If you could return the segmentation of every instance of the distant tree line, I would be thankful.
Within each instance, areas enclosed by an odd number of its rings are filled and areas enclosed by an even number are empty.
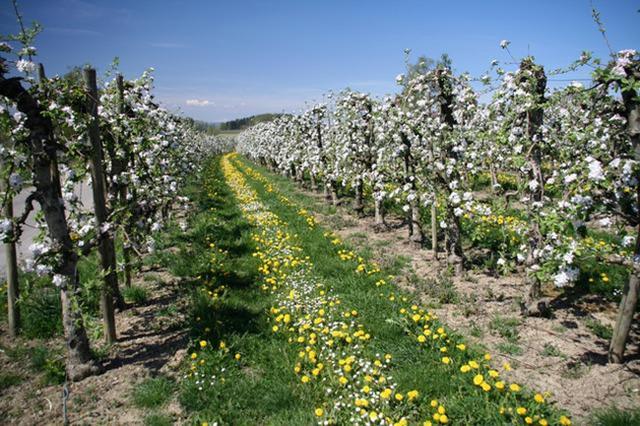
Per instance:
[[[266,113],[266,114],[255,115],[247,117],[237,119],[226,122],[220,124],[220,130],[242,130],[261,122],[266,122],[271,121],[283,114]]]

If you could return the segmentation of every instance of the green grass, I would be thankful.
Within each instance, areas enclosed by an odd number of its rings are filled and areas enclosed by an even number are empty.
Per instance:
[[[165,414],[159,413],[151,413],[144,418],[144,422],[145,426],[170,426],[174,424],[173,419],[169,416]]]
[[[21,290],[19,307],[21,314],[21,333],[24,337],[31,338],[47,338],[62,334],[61,305],[59,291],[53,288],[48,280],[30,273],[20,275],[20,286]]]
[[[4,390],[21,383],[23,379],[22,375],[11,372],[6,372],[2,371],[4,372],[0,372],[0,392],[4,391]]]
[[[169,317],[173,316],[177,314],[179,310],[177,306],[174,304],[170,304],[160,309],[156,312],[156,316],[159,317]]]
[[[34,339],[44,339],[62,335],[63,333],[60,293],[51,283],[50,277],[40,277],[31,272],[21,272],[19,277],[20,297],[18,305],[21,315],[20,332],[23,337]],[[78,271],[81,285],[80,300],[83,308],[83,312],[89,321],[94,320],[100,317],[99,299],[100,295],[101,274],[97,252],[93,252],[89,256],[81,258],[78,264]],[[0,292],[0,306],[2,310],[0,320],[6,320],[6,291],[4,287]]]
[[[613,407],[598,411],[591,415],[588,425],[592,426],[640,426],[640,408],[626,410]]]
[[[416,285],[418,289],[422,288],[427,294],[440,304],[456,304],[460,303],[461,298],[454,285],[450,274],[446,273],[440,273],[436,279],[422,278],[418,278],[418,281],[423,283],[422,286]]]
[[[517,327],[521,324],[521,320],[519,318],[509,317],[503,317],[498,315],[493,318],[490,323],[489,328],[496,333],[505,339],[510,343],[516,343],[519,339],[519,333]]]
[[[30,366],[36,371],[44,373],[43,376],[43,383],[48,385],[51,384],[60,384],[64,382],[66,374],[65,373],[64,356],[62,352],[57,350],[51,350],[42,344],[31,349],[30,354]]]
[[[142,408],[152,408],[161,406],[167,402],[171,397],[175,389],[175,383],[169,379],[164,377],[157,377],[155,378],[149,378],[137,385],[133,391],[132,400],[135,406]]]
[[[192,351],[198,351],[198,373],[207,376],[204,382],[193,376],[181,381],[179,388],[179,401],[194,421],[224,424],[309,424],[313,422],[309,396],[300,391],[295,384],[296,378],[293,369],[297,355],[280,336],[272,333],[266,314],[272,303],[272,298],[261,291],[257,282],[257,262],[253,255],[252,228],[243,217],[223,179],[217,159],[191,195],[198,205],[198,213],[191,219],[189,229],[179,245],[179,254],[168,260],[172,269],[186,277],[194,277],[189,314],[189,321],[193,343]],[[211,242],[218,249],[225,251],[223,267],[211,264]],[[215,289],[222,285],[226,287],[221,297],[214,302],[202,289]],[[206,350],[199,350],[199,340],[209,342]],[[216,350],[221,342],[225,342],[228,352]],[[233,359],[236,353],[242,354],[240,362]]]
[[[145,426],[171,426],[174,422],[172,417],[165,414],[159,413],[153,413],[145,415],[144,422]]]
[[[514,343],[508,342],[499,342],[496,347],[499,351],[505,354],[510,355],[521,355],[523,352],[523,348],[518,345]]]
[[[548,343],[546,343],[543,348],[541,352],[542,355],[549,357],[557,357],[566,358],[566,355],[561,352],[562,351],[552,344]]]
[[[481,338],[484,336],[484,332],[481,327],[477,326],[478,325],[474,325],[470,327],[469,333],[470,335],[477,338]]]
[[[127,287],[123,288],[122,293],[124,298],[126,302],[135,304],[136,305],[143,305],[148,301],[149,297],[149,291],[145,288],[140,286],[132,285],[131,287]]]
[[[595,318],[588,318],[585,322],[585,326],[590,330],[598,337],[605,340],[610,340],[612,336],[613,332],[611,327],[603,324]]]

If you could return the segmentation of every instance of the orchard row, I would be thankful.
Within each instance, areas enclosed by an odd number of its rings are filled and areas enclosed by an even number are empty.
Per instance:
[[[522,58],[515,70],[507,71],[494,62],[491,71],[479,80],[491,86],[493,97],[485,102],[468,74],[457,75],[446,58],[433,66],[423,63],[408,68],[407,75],[398,75],[399,94],[381,99],[347,89],[298,115],[284,115],[272,122],[259,124],[239,134],[238,151],[301,182],[308,181],[315,190],[320,184],[328,201],[338,202],[340,192],[353,197],[353,208],[361,215],[370,201],[377,226],[384,226],[386,212],[395,208],[407,217],[410,240],[419,245],[429,241],[435,255],[444,250],[447,262],[458,275],[468,267],[468,248],[482,248],[494,253],[494,269],[503,272],[523,270],[523,313],[533,315],[545,314],[547,308],[540,299],[544,283],[568,288],[579,279],[583,265],[599,264],[623,268],[628,276],[609,353],[610,362],[621,362],[635,308],[640,280],[638,227],[640,223],[639,193],[640,189],[640,61],[636,50],[626,50],[613,54],[607,65],[585,53],[563,72],[589,66],[595,71],[589,88],[575,82],[562,88],[550,90],[546,70],[531,57]],[[422,231],[429,222],[429,233]]]
[[[196,132],[192,121],[175,116],[160,106],[153,96],[153,76],[147,71],[140,78],[128,81],[110,72],[99,88],[95,70],[88,68],[75,70],[62,77],[46,78],[43,66],[32,59],[38,53],[32,43],[40,28],[36,25],[15,35],[0,38],[0,153],[3,217],[0,222],[0,235],[7,249],[9,330],[15,336],[20,330],[20,299],[15,245],[20,239],[25,222],[39,204],[39,211],[35,216],[40,232],[31,248],[32,256],[25,269],[51,278],[51,285],[59,288],[62,307],[63,325],[67,346],[67,373],[73,381],[99,370],[92,358],[86,331],[78,270],[78,261],[98,249],[104,279],[99,291],[106,343],[116,341],[114,306],[125,307],[118,283],[118,271],[127,286],[131,285],[133,258],[154,249],[154,233],[160,230],[175,207],[187,207],[189,199],[177,195],[186,178],[197,170],[200,158],[222,146],[215,138]],[[78,189],[88,182],[92,188],[93,209],[86,208],[77,195]],[[13,198],[19,195],[25,196],[26,202],[13,214]],[[116,244],[124,262],[116,264]]]

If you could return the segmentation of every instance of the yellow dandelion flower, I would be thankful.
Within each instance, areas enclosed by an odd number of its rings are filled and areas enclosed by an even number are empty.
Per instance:
[[[561,416],[559,420],[560,424],[560,425],[565,426],[569,426],[572,424],[571,420],[567,417],[563,415],[564,416]]]
[[[419,392],[417,390],[413,390],[408,392],[407,393],[407,397],[409,401],[413,401],[415,399],[419,396]]]
[[[479,386],[484,382],[484,378],[483,375],[479,374],[478,373],[475,377],[474,375],[473,383],[478,386]]]

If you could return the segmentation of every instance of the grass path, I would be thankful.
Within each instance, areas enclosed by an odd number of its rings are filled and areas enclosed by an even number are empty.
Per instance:
[[[493,370],[489,356],[471,347],[393,284],[393,270],[383,270],[339,240],[332,232],[319,227],[306,207],[311,205],[278,178],[232,154],[212,163],[200,187],[200,212],[191,223],[190,248],[182,253],[183,272],[197,270],[199,290],[194,294],[193,333],[190,368],[181,388],[181,402],[198,422],[229,424],[499,424],[570,424],[569,420],[547,402],[548,395],[532,393],[507,380],[509,365]]]
[[[203,184],[195,195],[198,201],[198,213],[192,221],[188,241],[174,261],[174,267],[184,275],[195,275],[199,290],[193,294],[192,331],[194,345],[189,349],[191,369],[181,386],[180,401],[198,423],[241,424],[296,424],[295,419],[304,418],[306,405],[296,393],[290,378],[285,373],[296,354],[272,334],[267,315],[272,299],[262,293],[258,285],[257,261],[252,255],[254,247],[251,237],[252,228],[242,214],[221,173],[218,161],[214,161],[202,180]]]

